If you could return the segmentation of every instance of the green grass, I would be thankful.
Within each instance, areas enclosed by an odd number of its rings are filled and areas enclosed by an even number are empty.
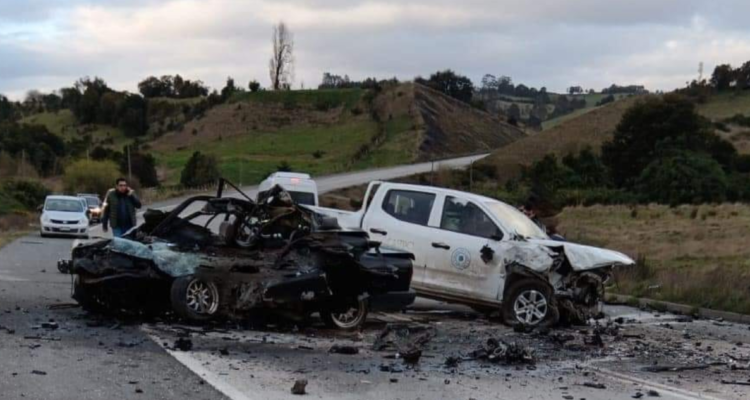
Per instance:
[[[419,139],[419,133],[413,129],[413,120],[407,116],[401,116],[385,122],[386,138],[384,142],[376,149],[355,164],[355,168],[360,169],[404,164],[413,162],[418,153]]]
[[[46,112],[34,114],[26,117],[21,120],[22,123],[43,125],[52,133],[61,137],[66,140],[71,140],[75,138],[80,138],[87,134],[91,136],[94,143],[97,144],[101,143],[106,147],[110,147],[115,149],[119,149],[125,145],[132,142],[120,129],[107,125],[95,124],[83,125],[79,125],[70,110],[61,110],[58,112]]]
[[[273,103],[282,104],[287,108],[291,109],[303,105],[310,105],[321,110],[326,110],[340,106],[344,106],[345,109],[351,109],[360,99],[366,90],[360,89],[325,89],[322,90],[271,91],[247,92],[236,93],[229,101],[230,103],[243,102],[248,102]]]
[[[554,127],[565,121],[572,119],[587,113],[598,107],[595,105],[607,95],[599,93],[595,93],[593,94],[586,94],[582,95],[586,100],[586,107],[576,110],[571,113],[555,118],[544,121],[542,124],[543,131]],[[615,100],[616,102],[628,96],[623,94],[614,94]]]
[[[370,141],[377,131],[377,124],[373,121],[361,119],[351,119],[336,125],[311,127],[303,126],[287,128],[271,133],[254,133],[201,144],[199,148],[165,152],[153,152],[160,164],[172,172],[167,184],[176,184],[179,180],[179,173],[195,150],[218,157],[222,174],[231,180],[245,184],[259,182],[269,173],[275,171],[282,161],[288,162],[294,170],[304,171],[313,174],[322,174],[343,171],[359,148]],[[320,151],[320,158],[314,158],[315,151]]]
[[[657,205],[639,206],[634,209],[624,206],[567,207],[557,218],[559,222],[558,229],[571,241],[619,250],[634,258],[643,257],[637,268],[619,271],[613,292],[714,309],[750,314],[750,297],[746,294],[750,283],[750,250],[746,245],[747,230],[750,225],[750,206],[739,204],[700,205],[685,205],[673,208]]]
[[[716,94],[709,97],[706,103],[697,105],[697,109],[700,114],[714,120],[720,120],[731,117],[738,114],[750,115],[750,90],[737,93],[733,92]]]

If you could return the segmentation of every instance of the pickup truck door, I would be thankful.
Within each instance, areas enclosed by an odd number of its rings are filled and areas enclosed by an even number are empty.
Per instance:
[[[424,277],[424,287],[432,292],[439,292],[450,295],[496,302],[504,280],[504,272],[502,260],[497,254],[485,261],[482,257],[482,250],[485,246],[491,250],[504,234],[489,216],[479,205],[456,196],[443,195],[437,205],[439,215],[430,223],[432,232],[429,240],[430,250]]]
[[[412,286],[418,288],[422,283],[429,253],[433,250],[430,246],[430,239],[433,229],[427,226],[435,209],[434,204],[437,197],[436,192],[409,190],[385,187],[380,188],[368,208],[362,222],[362,228],[368,232],[372,240],[381,241],[383,246],[412,252],[415,256]]]

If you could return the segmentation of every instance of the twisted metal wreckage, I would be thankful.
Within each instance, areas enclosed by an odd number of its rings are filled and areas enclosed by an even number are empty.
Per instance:
[[[144,215],[145,222],[121,238],[95,240],[74,245],[71,260],[59,261],[58,268],[73,275],[73,297],[86,309],[93,311],[151,313],[174,312],[183,318],[194,321],[206,321],[219,317],[242,318],[256,310],[268,310],[298,319],[317,312],[328,326],[340,329],[356,329],[364,323],[369,310],[400,310],[414,302],[415,294],[410,288],[413,255],[406,252],[382,249],[362,230],[342,230],[335,218],[325,217],[295,203],[279,185],[262,194],[256,203],[233,184],[221,179],[216,196],[192,196],[171,211],[147,210]],[[225,185],[231,186],[243,198],[223,197]]]

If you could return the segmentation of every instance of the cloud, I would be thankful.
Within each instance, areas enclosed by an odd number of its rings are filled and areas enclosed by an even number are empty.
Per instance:
[[[599,89],[612,83],[642,83],[653,89],[672,89],[697,76],[698,63],[704,61],[708,72],[715,64],[729,62],[736,65],[750,58],[750,29],[743,17],[750,13],[750,2],[735,0],[709,3],[695,0],[627,1],[573,0],[538,0],[533,2],[512,0],[416,0],[412,1],[380,0],[359,1],[341,0],[174,0],[162,1],[70,0],[66,2],[49,0],[0,1],[0,92],[19,97],[28,89],[52,90],[70,84],[80,76],[100,76],[116,88],[135,91],[137,82],[149,75],[178,73],[220,89],[228,75],[243,83],[255,78],[266,84],[272,24],[284,19],[295,34],[297,83],[304,82],[307,87],[316,85],[325,70],[359,79],[368,76],[410,78],[450,67],[479,81],[484,73],[511,75],[515,81],[559,91],[573,84]]]

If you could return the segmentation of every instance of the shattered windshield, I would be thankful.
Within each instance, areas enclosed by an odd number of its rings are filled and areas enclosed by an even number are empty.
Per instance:
[[[506,204],[498,202],[485,202],[491,213],[495,215],[502,224],[513,233],[515,233],[525,238],[548,239],[547,234],[537,225],[533,221],[516,209]]]

